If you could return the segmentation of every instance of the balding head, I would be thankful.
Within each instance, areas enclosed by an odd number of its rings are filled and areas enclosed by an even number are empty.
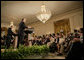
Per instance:
[[[26,18],[24,18],[23,17],[22,22],[26,22]]]

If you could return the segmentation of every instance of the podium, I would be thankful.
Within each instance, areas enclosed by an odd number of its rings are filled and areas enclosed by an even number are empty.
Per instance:
[[[27,35],[28,36],[27,45],[32,46],[32,41],[28,38],[30,38],[30,34],[33,33],[34,29],[33,28],[29,28],[24,31]]]
[[[28,43],[32,43],[31,42],[29,39],[29,34],[33,33],[34,28],[33,30],[33,28],[29,28],[25,30],[24,33],[26,33],[28,37],[27,44],[28,45],[29,44],[30,45],[32,45]],[[18,36],[15,36],[15,42],[14,47],[16,50],[17,46]]]

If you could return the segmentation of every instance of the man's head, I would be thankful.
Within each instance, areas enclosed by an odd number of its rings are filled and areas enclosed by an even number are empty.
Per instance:
[[[77,32],[74,37],[75,38],[80,38],[80,36]]]
[[[83,33],[83,28],[80,28],[80,32]]]
[[[54,33],[51,35],[55,36],[55,33]]]
[[[22,22],[26,22],[26,18],[24,18],[23,17]]]
[[[75,28],[74,31],[74,33],[77,33],[78,32]]]
[[[12,29],[13,27],[11,24],[10,28]]]
[[[56,34],[59,35],[59,33]]]
[[[80,42],[80,38],[79,34],[75,34],[75,36],[73,36],[72,41],[75,42]]]

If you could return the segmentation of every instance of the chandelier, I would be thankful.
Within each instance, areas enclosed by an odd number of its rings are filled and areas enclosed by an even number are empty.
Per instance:
[[[41,7],[41,11],[38,13],[36,17],[42,22],[45,23],[51,16],[51,11],[45,8],[47,7],[43,4]]]

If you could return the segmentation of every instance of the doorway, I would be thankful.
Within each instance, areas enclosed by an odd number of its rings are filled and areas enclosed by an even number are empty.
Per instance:
[[[70,27],[70,23],[69,19],[64,19],[62,20],[61,20],[54,22],[54,31],[55,33],[59,33],[62,28],[64,34],[66,35],[67,33],[71,31]]]

